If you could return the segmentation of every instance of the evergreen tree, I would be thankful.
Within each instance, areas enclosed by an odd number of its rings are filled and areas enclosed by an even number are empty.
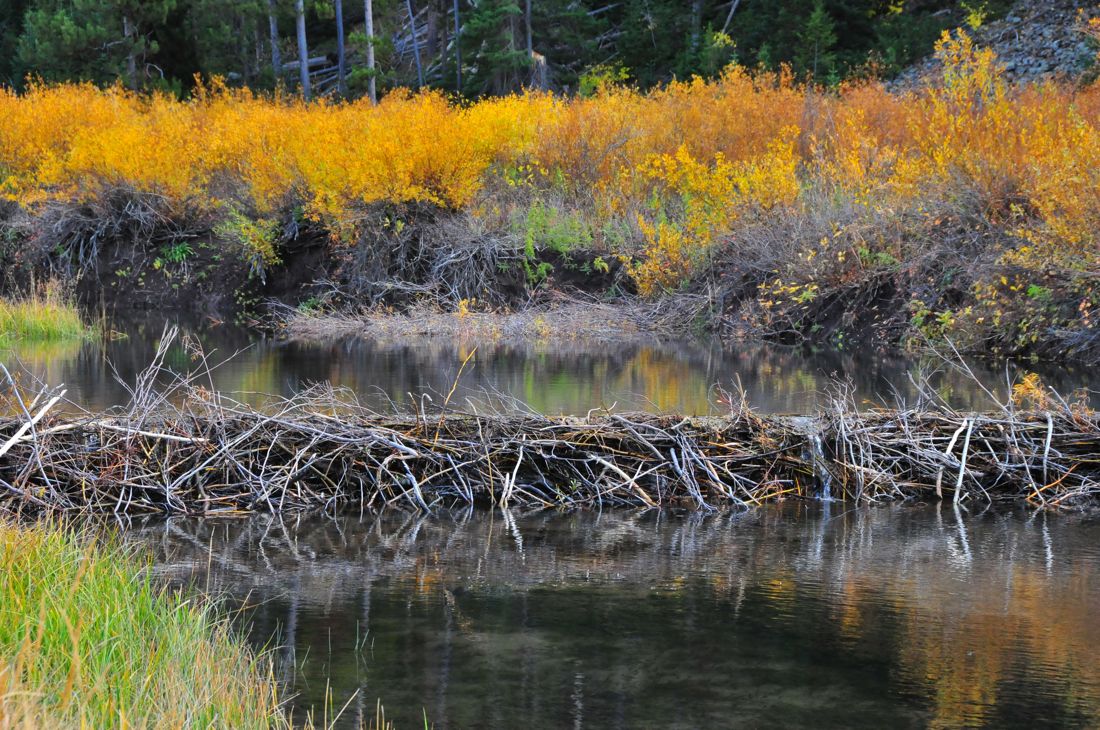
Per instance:
[[[530,72],[531,62],[526,50],[522,32],[523,21],[521,6],[514,0],[477,0],[467,12],[462,31],[463,57],[468,69],[464,71],[464,91],[470,95],[500,94],[520,88],[525,84]]]
[[[21,72],[16,55],[19,39],[23,31],[23,22],[27,4],[26,0],[8,0],[0,5],[0,85],[17,86],[20,80]]]
[[[614,17],[620,32],[616,42],[617,60],[628,69],[641,86],[647,86],[667,80],[683,54],[685,37],[688,31],[683,3],[674,3],[661,0],[625,0]]]
[[[336,67],[343,56],[349,94],[367,93],[380,82],[413,86],[417,80],[409,56],[395,58],[392,39],[407,32],[410,10],[424,10],[420,50],[425,83],[459,89],[470,96],[504,93],[547,82],[558,90],[576,90],[587,68],[624,68],[642,89],[695,74],[715,75],[734,57],[749,67],[790,65],[799,75],[831,83],[874,59],[894,71],[928,52],[941,29],[964,22],[960,4],[951,0],[576,0],[367,0],[362,3],[339,0],[0,0],[0,83],[19,84],[26,72],[50,80],[89,80],[108,85],[120,79],[143,89],[157,86],[185,90],[194,74],[227,76],[235,82],[267,88],[282,75],[281,64],[308,50],[310,56],[327,55]],[[356,29],[342,55],[339,30],[345,26]],[[987,0],[989,10],[1002,13],[1010,0]],[[367,43],[366,13],[372,17],[374,44]],[[374,55],[385,73],[370,71]],[[335,23],[338,3],[347,23]]]
[[[17,50],[19,62],[30,72],[49,80],[79,79],[107,83],[122,77],[133,87],[142,86],[150,71],[145,64],[159,50],[153,34],[163,24],[176,5],[176,0],[33,0],[28,6],[24,19],[24,26]]]
[[[587,68],[601,61],[609,49],[601,50],[600,40],[607,29],[607,24],[602,15],[591,15],[586,4],[577,0],[542,0],[532,4],[532,50],[546,59],[555,88],[575,89],[579,75]]]
[[[797,71],[815,80],[821,80],[831,77],[836,71],[836,56],[834,51],[837,41],[834,22],[826,11],[822,0],[818,0],[815,5],[798,37],[799,43],[793,60]]]
[[[192,47],[195,66],[194,70],[208,76],[234,74],[246,83],[255,84],[261,73],[268,77],[266,70],[261,68],[261,48],[265,49],[270,58],[267,0],[186,0],[185,30]],[[164,61],[176,71],[186,75],[186,70],[174,68],[174,54],[163,53]],[[162,50],[168,51],[167,42],[161,42]],[[187,52],[181,49],[178,53]]]

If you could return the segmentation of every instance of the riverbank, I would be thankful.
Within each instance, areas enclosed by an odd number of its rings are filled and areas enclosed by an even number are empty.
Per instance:
[[[839,398],[833,407],[804,417],[756,415],[742,399],[726,393],[727,414],[698,418],[590,411],[586,417],[550,417],[527,413],[473,413],[423,400],[414,414],[379,413],[329,389],[315,389],[258,410],[202,388],[187,387],[171,401],[143,386],[128,411],[75,417],[48,417],[53,401],[44,393],[33,427],[20,417],[0,422],[0,503],[25,512],[236,514],[255,511],[373,509],[397,505],[425,511],[452,504],[544,507],[745,508],[781,499],[838,500],[858,504],[895,500],[949,500],[955,502],[1018,502],[1049,508],[1093,507],[1100,493],[1100,415],[1082,403],[1068,404],[1030,378],[1017,386],[1014,402],[993,413],[957,413],[930,399],[913,409],[861,411]]]
[[[648,92],[608,85],[589,97],[565,98],[535,92],[459,105],[436,93],[393,93],[376,106],[361,102],[309,104],[220,87],[202,88],[191,102],[77,85],[33,86],[21,95],[0,91],[0,171],[0,262],[6,291],[23,291],[34,276],[61,275],[89,305],[188,310],[260,322],[270,299],[306,312],[520,312],[562,294],[625,307],[642,316],[654,304],[677,312],[684,327],[721,336],[844,344],[863,337],[903,349],[950,340],[962,353],[1088,362],[1100,356],[1096,173],[1100,168],[1100,86],[1045,82],[1011,86],[998,60],[959,32],[940,39],[941,82],[900,94],[872,81],[825,89],[732,66],[717,79],[676,82]],[[439,317],[426,325],[455,326]]]
[[[48,522],[26,527],[0,521],[0,695],[0,726],[8,728],[42,727],[185,727],[263,728],[288,726],[280,710],[269,667],[233,635],[224,619],[217,617],[212,607],[155,586],[139,557],[132,551],[71,527]]]

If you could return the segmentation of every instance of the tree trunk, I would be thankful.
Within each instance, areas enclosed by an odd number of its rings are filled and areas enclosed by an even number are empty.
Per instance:
[[[308,48],[306,34],[305,13],[304,0],[296,0],[296,24],[301,90],[302,95],[305,100],[309,100],[311,96],[311,87],[309,73],[309,67]]]
[[[454,16],[454,22],[456,70],[456,88],[460,93],[462,88],[462,68],[461,45],[461,27],[459,9],[459,0],[453,0]]]
[[[418,78],[418,88],[423,87],[424,83],[423,71],[416,24],[415,16],[412,3],[412,0],[406,0],[406,4],[409,18],[411,35]]]
[[[130,89],[137,90],[137,63],[135,51],[135,30],[133,24],[128,16],[123,16],[123,31],[127,46],[127,58],[126,69],[127,83]]]
[[[372,103],[377,103],[375,50],[374,43],[373,5],[372,0],[364,0],[365,14],[365,30],[367,38],[367,64],[370,75],[368,81],[368,91],[369,97]]]
[[[525,23],[525,31],[526,47],[528,58],[533,60],[534,57],[532,25],[532,0],[525,0],[525,7],[524,11]]]
[[[721,31],[724,35],[726,33],[730,25],[734,15],[740,3],[740,0],[732,0],[729,11]]]
[[[439,16],[435,2],[429,2],[428,4],[424,50],[424,57],[430,62],[438,54],[440,29]]]
[[[337,26],[337,89],[341,97],[345,97],[347,92],[346,81],[346,56],[342,0],[334,0],[335,18]]]
[[[701,44],[703,4],[704,0],[692,0],[691,11],[691,47],[693,51],[699,51]]]
[[[279,44],[280,40],[278,26],[276,11],[276,4],[275,0],[267,0],[268,12],[269,34],[271,49],[271,61],[275,80],[277,83],[282,73],[282,59]]]
[[[245,19],[242,15],[238,14],[234,17],[234,32],[238,39],[238,46],[239,60],[241,67],[241,75],[242,83],[247,86],[251,86],[250,69],[249,44],[249,34],[247,30]]]

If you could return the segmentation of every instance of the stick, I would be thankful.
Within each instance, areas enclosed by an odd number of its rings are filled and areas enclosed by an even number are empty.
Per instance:
[[[22,425],[11,438],[0,447],[0,458],[4,455],[17,443],[24,438],[24,435],[34,427],[56,403],[60,401],[67,391],[63,390],[57,395],[52,398],[29,420]],[[30,438],[34,438],[33,434]]]

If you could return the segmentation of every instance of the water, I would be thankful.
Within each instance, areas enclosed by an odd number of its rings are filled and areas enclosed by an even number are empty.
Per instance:
[[[473,344],[426,338],[395,343],[354,341],[319,344],[286,343],[251,334],[232,326],[207,324],[185,328],[215,363],[212,388],[237,393],[241,399],[262,403],[265,394],[287,396],[314,382],[328,382],[354,390],[363,400],[378,407],[411,410],[411,400],[428,392],[440,404],[458,378],[452,404],[468,406],[515,399],[542,413],[582,414],[594,408],[704,414],[723,409],[719,388],[734,389],[739,383],[748,394],[750,404],[761,412],[806,413],[828,398],[828,390],[838,379],[850,382],[858,404],[895,404],[895,393],[912,400],[916,391],[911,381],[934,364],[864,348],[851,352],[754,345],[724,347],[711,343],[585,345],[481,343],[459,378],[461,365],[473,349]],[[2,363],[22,366],[51,385],[65,383],[74,402],[95,410],[125,402],[128,394],[119,379],[130,384],[151,361],[165,322],[156,319],[116,325],[128,337],[110,342],[23,343],[0,353]],[[955,370],[931,378],[939,393],[960,409],[982,409],[993,405],[985,392],[971,379]],[[1076,387],[1100,387],[1100,376],[1093,370],[1068,367],[1039,371],[1046,381],[1068,396]],[[1002,400],[1007,392],[1006,378],[1019,374],[1019,367],[973,364],[975,375]],[[199,367],[185,345],[178,341],[169,351],[166,365],[180,373]]]
[[[152,550],[159,579],[228,596],[256,647],[275,647],[276,673],[294,697],[296,714],[349,704],[340,722],[352,728],[381,700],[399,728],[423,727],[424,713],[435,728],[958,727],[1100,727],[1100,517],[1015,513],[958,514],[949,506],[854,509],[829,501],[820,507],[782,505],[747,514],[480,512],[325,518],[257,516],[232,522],[182,518],[138,524],[125,535]],[[721,389],[742,385],[754,407],[765,412],[808,412],[823,402],[831,382],[847,380],[860,406],[911,397],[923,363],[864,348],[856,352],[686,343],[601,346],[482,343],[467,368],[459,371],[474,345],[440,340],[308,344],[277,342],[222,324],[185,328],[218,365],[204,384],[258,404],[323,380],[353,390],[368,404],[409,410],[412,399],[429,393],[438,404],[457,382],[452,402],[471,408],[526,406],[542,412],[581,414],[593,408],[641,409],[696,414],[723,410]],[[98,409],[126,402],[126,387],[152,359],[164,322],[122,324],[125,340],[20,345],[0,357],[53,385],[64,383],[74,404]],[[979,383],[952,370],[932,378],[938,393],[959,409],[986,409],[1019,367],[974,365]],[[1098,385],[1099,375],[1071,367],[1039,373],[1062,393]],[[195,350],[177,341],[165,363],[179,373],[196,369]]]
[[[252,606],[241,615],[256,646],[276,646],[276,672],[294,692],[297,715],[324,704],[327,686],[337,709],[350,699],[342,724],[350,728],[380,700],[400,728],[423,727],[423,712],[436,728],[960,727],[1097,727],[1100,712],[1100,518],[1014,512],[969,515],[944,507],[894,507],[845,511],[835,504],[817,508],[791,504],[743,514],[461,512],[424,516],[396,513],[330,519],[258,517],[222,522],[185,519],[148,523],[128,531],[129,538],[153,549],[157,577],[178,584],[193,583]]]

